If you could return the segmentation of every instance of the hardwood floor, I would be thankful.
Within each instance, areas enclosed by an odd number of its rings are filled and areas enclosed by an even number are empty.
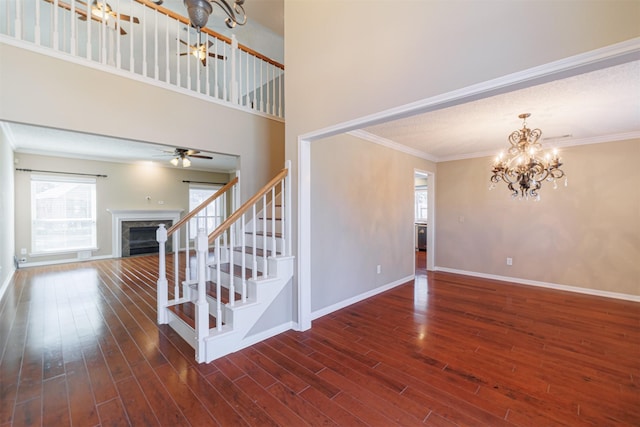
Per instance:
[[[169,328],[156,326],[155,293],[156,260],[150,256],[19,270],[0,305],[0,426],[140,426],[341,425],[468,425],[473,426],[640,425],[640,304],[535,288],[449,274],[424,272],[424,253],[418,253],[417,280],[314,321],[311,331],[286,333],[206,365],[196,365],[193,350]]]

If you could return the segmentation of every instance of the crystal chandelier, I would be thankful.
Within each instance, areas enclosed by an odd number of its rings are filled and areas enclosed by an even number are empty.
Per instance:
[[[490,189],[494,189],[501,180],[506,183],[514,198],[539,200],[540,196],[538,192],[542,186],[542,182],[546,180],[554,183],[553,188],[557,188],[557,180],[566,175],[560,168],[562,164],[556,150],[551,154],[547,153],[543,156],[541,152],[543,148],[538,141],[542,134],[540,129],[529,129],[526,125],[526,119],[531,115],[527,113],[517,116],[523,120],[523,129],[515,131],[509,135],[508,139],[511,146],[507,152],[507,157],[501,152],[496,159],[492,169],[491,184]],[[565,176],[565,185],[567,185],[567,180]]]
[[[224,11],[227,16],[225,23],[229,28],[233,28],[237,25],[244,25],[247,20],[243,5],[245,0],[234,0],[231,6],[227,0],[184,0],[184,4],[187,9],[191,23],[199,32],[201,28],[206,26],[209,16],[212,12],[212,3],[218,6]]]

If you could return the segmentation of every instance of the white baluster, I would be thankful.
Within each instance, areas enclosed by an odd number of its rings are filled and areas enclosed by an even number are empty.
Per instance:
[[[280,183],[281,185],[280,193],[281,205],[281,209],[280,209],[282,239],[283,243],[282,246],[281,255],[286,255],[286,248],[287,244],[288,234],[285,230],[287,229],[288,223],[287,219],[285,216],[285,197],[287,196],[286,191],[285,185],[286,181],[286,175]]]
[[[267,71],[266,69],[267,75],[267,112],[271,114],[273,114],[272,96],[273,86],[272,74],[271,71],[273,68],[270,64],[266,63]]]
[[[269,246],[268,244],[267,227],[267,199],[265,194],[262,198],[262,211],[263,219],[262,217],[263,227],[262,225],[263,241],[262,247],[263,253],[263,277],[266,277],[268,275],[267,258],[267,254]]]
[[[166,84],[171,82],[170,73],[170,60],[169,62],[170,54],[170,49],[169,30],[170,20],[169,15],[165,15],[165,80]],[[180,60],[176,55],[176,61]]]
[[[206,297],[206,289],[205,274],[207,255],[207,237],[205,231],[200,229],[197,236],[197,249],[198,279],[197,292],[198,296],[195,309],[196,313],[196,358],[198,362],[204,362],[206,358],[205,345],[205,338],[209,333],[209,306]]]
[[[242,259],[241,263],[242,273],[241,272],[242,278],[242,288],[241,293],[242,303],[246,302],[246,279],[247,281],[246,272],[246,260],[245,262],[246,254],[246,249],[245,251],[246,246],[244,242],[244,238],[246,231],[245,216],[244,212],[241,217],[241,236],[240,240],[241,246],[241,255]]]
[[[86,23],[86,32],[87,36],[86,49],[86,55],[87,59],[92,60],[92,41],[91,24],[92,18],[91,20],[92,13],[90,4],[86,3],[86,12],[87,16]]]
[[[180,22],[176,19],[176,35],[177,33],[176,40],[176,62],[175,60],[176,66],[176,86],[180,87],[182,86],[181,77],[180,45]]]
[[[53,21],[53,34],[52,32],[53,43],[52,45],[54,50],[59,50],[59,27],[58,29],[59,23],[59,4],[58,0],[54,0]],[[21,9],[17,7],[16,12],[17,12]]]
[[[122,65],[121,54],[121,38],[119,35],[119,30],[120,32],[122,22],[121,21],[120,13],[118,12],[116,18],[117,20],[114,32],[116,35],[116,51],[115,56],[116,54],[115,64],[117,69],[121,69]],[[120,0],[116,0],[116,11],[120,11]]]
[[[256,232],[258,221],[256,210],[256,204],[254,203],[252,207],[253,228],[252,233],[252,244],[253,248],[252,261],[252,278],[255,280],[257,276],[257,232]]]
[[[191,90],[191,61],[190,57],[191,49],[191,31],[187,30],[187,45],[188,53],[190,53],[186,55],[187,62],[186,67],[187,65],[187,89]]]
[[[196,89],[199,94],[201,91],[201,76],[200,78],[201,66],[200,58],[198,55],[198,59],[195,64],[196,68]],[[207,36],[205,33],[205,45],[206,43]],[[207,59],[207,55],[205,52],[205,62]],[[195,43],[199,43],[200,37],[198,37],[199,40]]]
[[[106,45],[107,41],[107,25],[106,2],[101,9],[101,18],[102,20],[100,24],[100,35],[101,33],[100,40],[100,61],[103,65],[107,63],[107,49]]]
[[[253,68],[252,90],[252,94],[251,105],[252,109],[257,110],[257,87],[256,72],[257,68],[256,63],[256,56],[252,56]]]
[[[148,69],[147,46],[147,25],[146,12],[147,8],[143,6],[142,21],[142,57],[143,55],[142,64],[142,75],[145,77],[149,76],[147,71]],[[131,31],[133,34],[133,29]]]
[[[219,98],[219,87],[218,70],[219,66],[218,62],[216,62],[214,70],[214,94],[215,98]],[[214,53],[217,58],[218,54],[218,47],[219,41],[216,37],[214,43]],[[226,61],[221,61],[222,66],[226,68]]]
[[[186,222],[185,227],[185,236],[186,244],[184,260],[185,264],[185,281],[189,284],[191,280],[190,263],[190,226],[191,220]],[[194,249],[197,250],[196,245],[196,239],[194,239]],[[198,279],[199,281],[199,276]],[[182,295],[185,296],[187,295]]]
[[[276,256],[276,213],[275,215],[276,207],[276,185],[274,185],[271,191],[272,195],[271,196],[271,211],[272,245],[272,249],[271,256],[274,257]]]
[[[134,72],[135,74],[135,69],[134,48],[134,36],[135,32],[133,26],[131,26],[129,37],[130,44],[129,48],[130,52],[129,65],[129,71]]]
[[[264,104],[264,92],[263,71],[263,67],[264,61],[260,59],[260,77],[259,81],[260,93],[260,106],[259,111],[263,112],[265,111],[263,106]]]
[[[168,303],[168,285],[166,276],[165,253],[165,246],[167,239],[167,231],[164,224],[160,224],[156,232],[156,239],[159,244],[159,268],[157,284],[157,320],[158,324],[168,324],[168,318],[166,310]]]
[[[228,89],[227,68],[227,64],[225,64],[223,68],[223,99],[228,102]],[[223,53],[226,57],[228,56],[226,52],[227,50],[227,45],[226,41],[223,45]]]
[[[37,1],[35,3],[35,29],[34,27],[35,44],[39,46],[41,43],[41,31],[40,20],[41,16],[40,7],[41,2]],[[75,5],[75,0],[71,0],[71,13],[73,17]]]
[[[216,325],[219,332],[222,328],[222,321],[221,298],[221,265],[220,258],[221,254],[220,243],[220,237],[218,236],[215,241],[215,253],[216,275]]]
[[[229,248],[229,273],[230,277],[229,290],[229,302],[230,306],[235,306],[235,277],[234,270],[235,272],[234,251],[234,243],[235,223],[230,225],[229,234],[230,245]]]
[[[206,37],[205,50],[205,57],[209,63],[209,67],[205,71],[205,92],[207,96],[210,96],[210,74],[209,70],[211,69],[211,63],[215,68],[217,65],[217,56],[214,55],[212,63],[209,58],[209,36],[207,33]]]
[[[250,106],[250,99],[249,95],[250,91],[249,67],[250,69],[249,60],[250,56],[247,52],[245,55],[246,60],[245,81],[245,97],[244,105],[245,107]]]
[[[174,262],[174,299],[176,300],[180,299],[179,278],[179,274],[180,270],[179,265],[179,249],[180,235],[180,231],[178,228],[173,235],[173,239],[172,244],[173,242]]]
[[[237,77],[238,60],[237,56],[238,50],[238,44],[237,40],[234,35],[232,35],[231,54],[231,102],[235,104],[239,104],[238,95],[238,75]]]
[[[154,18],[154,78],[159,81],[159,59],[158,55],[159,47],[158,24],[158,18],[159,12],[153,10]]]

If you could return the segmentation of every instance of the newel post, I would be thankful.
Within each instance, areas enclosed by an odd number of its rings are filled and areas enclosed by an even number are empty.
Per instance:
[[[197,265],[198,277],[196,309],[196,360],[200,363],[204,363],[206,358],[205,343],[205,338],[209,333],[209,305],[206,298],[206,268],[208,244],[208,237],[203,229],[199,229],[197,237]]]
[[[168,318],[166,308],[168,304],[168,284],[166,276],[165,253],[165,246],[167,239],[167,231],[164,224],[160,224],[156,232],[156,239],[159,244],[159,271],[157,283],[157,320],[158,324],[164,324],[168,323]]]

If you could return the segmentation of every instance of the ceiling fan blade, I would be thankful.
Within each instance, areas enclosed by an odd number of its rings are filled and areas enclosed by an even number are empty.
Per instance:
[[[185,53],[180,53],[180,56],[185,56],[191,54],[187,52],[183,52]]]
[[[206,58],[207,57],[201,59],[201,61],[203,66],[206,67],[207,63]]]
[[[212,159],[214,158],[210,156],[198,155],[190,155],[189,157],[195,158],[208,159]]]
[[[181,39],[179,39],[180,42],[185,45],[190,46],[188,43]]]
[[[227,59],[226,56],[225,56],[218,54],[217,55],[213,53],[209,52],[208,56],[214,58],[222,60],[226,60]]]
[[[125,30],[122,27],[122,26],[119,27],[120,35],[125,35],[127,34]]]
[[[136,24],[139,24],[140,22],[138,18],[137,17],[133,17],[125,14],[120,14],[119,16],[122,21],[132,22]]]
[[[190,156],[197,154],[201,152],[198,150],[186,149],[188,150],[181,150],[185,152],[183,153]]]

